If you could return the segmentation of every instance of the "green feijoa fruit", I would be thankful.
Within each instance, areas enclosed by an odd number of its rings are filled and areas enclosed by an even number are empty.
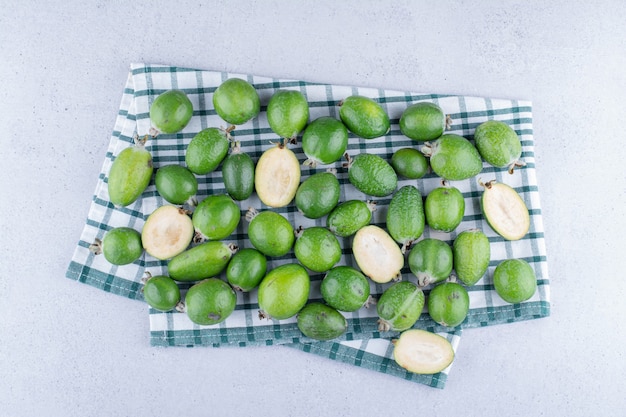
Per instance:
[[[312,121],[306,128],[302,136],[302,149],[308,159],[303,163],[313,168],[319,164],[324,165],[330,164],[339,160],[346,151],[348,143],[348,130],[342,122],[330,116],[322,116]]]
[[[378,300],[377,305],[377,312],[380,318],[378,322],[380,331],[402,331],[411,328],[418,320],[422,312],[425,302],[425,298],[421,289],[413,283],[408,281],[399,281],[387,288],[382,294]]]
[[[209,278],[193,285],[187,292],[185,296],[185,310],[190,320],[195,323],[201,325],[212,325],[217,324],[227,319],[233,312],[236,306],[237,298],[235,291],[225,282],[217,278]]]
[[[257,287],[267,272],[267,259],[262,253],[255,249],[251,248],[243,248],[233,255],[226,269],[226,278],[235,290],[246,292],[251,290]]]
[[[205,175],[215,170],[227,155],[230,144],[232,127],[226,130],[218,128],[211,127],[202,130],[195,135],[187,146],[185,154],[185,162],[189,170],[195,174],[200,175]]]
[[[329,305],[340,311],[349,312],[353,312],[358,310],[362,307],[367,304],[370,299],[370,286],[366,277],[359,271],[349,266],[336,266],[327,272],[320,285],[321,294],[325,302]]]
[[[309,116],[309,106],[304,95],[300,92],[295,90],[278,90],[273,94],[268,103],[266,112],[269,125],[273,132],[283,138],[291,139],[296,137],[306,126]]]
[[[500,297],[507,302],[513,304],[520,303],[529,299],[533,296],[537,288],[537,281],[535,273],[533,269],[528,262],[522,259],[508,259],[499,263],[494,270],[493,279],[495,290]]]
[[[176,282],[168,276],[161,275],[159,276],[150,276],[145,282],[142,290],[144,299],[152,308],[161,311],[169,311],[177,307],[181,299],[181,295],[180,290]]]
[[[337,309],[319,302],[312,302],[303,307],[301,311],[297,313],[297,325],[302,334],[310,338],[323,341],[337,338],[346,332],[347,328],[347,320]]]
[[[330,231],[336,235],[342,237],[348,237],[353,235],[361,228],[369,224],[372,217],[372,213],[376,208],[376,202],[364,202],[360,200],[348,200],[336,206],[328,215],[326,223]]]
[[[468,292],[463,286],[455,282],[445,282],[434,287],[429,293],[427,301],[428,312],[431,318],[436,322],[447,327],[455,327],[459,325],[464,321],[468,314],[470,301]]]
[[[117,156],[112,163],[107,181],[108,187],[109,198],[112,203],[117,206],[127,206],[136,201],[147,187],[150,182],[153,171],[153,161],[151,153],[145,149],[144,145],[147,137],[141,139],[135,138],[135,145],[124,149]]]
[[[339,111],[340,119],[351,132],[360,137],[366,139],[373,139],[385,135],[390,129],[390,122],[389,117],[383,108],[379,103],[368,97],[354,95],[348,97],[339,103],[340,107]]]
[[[397,187],[398,177],[392,166],[384,159],[378,155],[366,153],[362,153],[353,158],[346,154],[347,159],[348,177],[350,183],[358,190],[370,196],[381,197],[387,196],[393,193]]]
[[[477,149],[484,160],[495,167],[502,168],[507,167],[512,174],[515,168],[525,164],[521,161],[522,148],[520,140],[516,132],[505,122],[493,120],[489,120],[480,124],[475,130],[474,139]]]
[[[451,134],[445,134],[438,139],[432,142],[427,142],[421,150],[424,155],[430,158],[430,165],[434,173],[446,180],[462,180],[470,178],[478,174],[482,169],[482,160],[478,151],[471,142],[462,136]]]
[[[394,152],[390,161],[390,164],[399,176],[410,179],[419,179],[425,176],[428,171],[428,162],[426,158],[419,150],[412,148],[401,148]]]
[[[286,255],[293,247],[295,239],[294,229],[287,219],[280,214],[272,211],[265,211],[259,212],[254,209],[250,209],[246,214],[246,220],[249,221],[248,230],[248,237],[252,246],[267,256],[274,257],[278,257]]]
[[[426,238],[415,244],[409,253],[408,260],[410,270],[417,278],[418,285],[421,287],[447,279],[451,274],[453,267],[453,254],[452,250],[448,244],[442,240],[431,238]]]
[[[295,197],[295,203],[297,208],[306,218],[317,219],[323,217],[332,211],[338,204],[341,190],[339,182],[333,170],[330,171],[315,173],[302,182],[298,188]]]
[[[331,233],[328,229],[321,227],[310,227],[298,232],[299,235],[296,240],[294,247],[294,252],[296,257],[301,264],[314,272],[324,272],[329,270],[341,259],[342,251],[337,237]]]
[[[264,277],[259,286],[258,290],[259,318],[270,318],[278,320],[287,319],[293,317],[303,308],[307,301],[310,289],[310,278],[305,268],[299,264],[284,264],[273,269]]]
[[[453,243],[453,251],[454,269],[456,273],[456,277],[465,284],[469,286],[473,285],[481,279],[487,270],[490,260],[491,253],[489,240],[485,234],[479,229],[469,229],[458,234]]]
[[[178,207],[170,205],[165,205],[157,208],[149,215],[142,229],[141,236],[142,243],[147,253],[156,258],[162,260],[169,259],[181,253],[188,247],[192,240],[194,235],[194,227],[188,212]]]
[[[393,196],[389,204],[386,217],[386,226],[389,233],[396,241],[402,245],[402,253],[405,253],[408,248],[421,236],[424,230],[425,222],[423,203],[421,194],[415,186],[409,185],[405,185],[398,190]]]
[[[174,204],[181,205],[187,203],[191,205],[195,205],[195,198],[198,188],[198,183],[196,178],[192,172],[183,166],[173,164],[160,167],[157,171],[155,177],[155,185],[158,192],[167,202]]]
[[[450,232],[457,228],[463,219],[465,208],[465,201],[461,192],[457,188],[449,186],[443,186],[433,189],[427,196],[425,200],[424,207],[426,222],[432,229],[446,232]]]
[[[418,141],[425,141],[434,140],[442,136],[447,126],[447,123],[450,119],[446,117],[443,111],[437,104],[429,102],[420,102],[408,106],[403,112],[399,121],[399,126],[402,133],[411,139]]]
[[[530,215],[527,206],[515,189],[503,183],[498,183],[494,180],[483,184],[484,190],[481,200],[481,207],[483,215],[492,229],[501,236],[507,240],[519,240],[527,234],[530,228]]]
[[[235,78],[230,78],[223,82],[214,92],[212,102],[217,113],[222,119],[231,124],[240,125],[257,116],[260,111],[260,99],[258,93],[252,85],[243,79]]]
[[[242,152],[238,142],[232,147],[230,154],[223,160],[222,167],[222,176],[225,188],[228,194],[235,200],[239,201],[244,200],[250,197],[254,191],[255,171],[255,165],[251,157],[246,153]]]
[[[196,240],[220,240],[225,238],[232,234],[239,224],[241,217],[241,213],[239,207],[230,196],[223,194],[216,194],[207,197],[199,203],[192,215],[192,220],[196,233]]]
[[[155,99],[150,107],[149,114],[151,122],[154,128],[159,132],[167,134],[173,134],[182,130],[189,122],[193,114],[193,105],[187,96],[183,91],[174,89],[175,90],[169,90],[161,94]]]
[[[418,374],[435,374],[443,371],[453,362],[455,355],[452,344],[444,337],[428,331],[419,329],[411,329],[402,332],[399,338],[393,341],[394,348],[393,353],[394,359],[399,366],[410,372]]]
[[[367,225],[358,230],[353,238],[352,251],[356,262],[362,272],[373,281],[377,283],[385,283],[399,279],[404,263],[404,257],[399,246],[389,234],[383,229],[375,225]]]
[[[291,203],[294,198],[300,183],[301,173],[300,164],[294,152],[287,148],[286,143],[281,143],[276,146],[270,148],[263,152],[257,162],[255,170],[254,185],[256,192],[261,202],[270,207],[277,208],[286,206]]]
[[[209,241],[190,248],[171,259],[168,264],[168,269],[170,277],[177,281],[184,282],[189,282],[198,281],[218,275],[226,268],[233,255],[238,249],[236,246],[219,241]]]
[[[103,240],[97,239],[89,246],[90,251],[96,255],[103,254],[106,260],[113,265],[124,265],[132,263],[140,257],[143,252],[141,234],[135,230],[129,227],[118,227],[110,230],[105,234]]]

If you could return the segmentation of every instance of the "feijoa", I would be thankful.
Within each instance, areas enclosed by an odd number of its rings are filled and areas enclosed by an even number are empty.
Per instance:
[[[337,237],[331,233],[327,228],[313,226],[299,231],[294,247],[294,253],[299,262],[308,269],[314,272],[324,272],[329,270],[341,259],[342,251]]]
[[[340,311],[351,312],[358,310],[369,302],[370,298],[370,285],[367,279],[361,272],[354,268],[345,265],[336,266],[327,272],[320,285],[320,291],[323,298],[326,303]]]
[[[446,180],[462,180],[470,178],[478,174],[482,169],[482,160],[478,151],[472,143],[464,137],[453,134],[445,134],[432,142],[426,142],[424,146],[421,150],[424,155],[430,158],[430,165],[432,169],[437,175]]]
[[[528,262],[523,259],[508,259],[499,263],[495,269],[493,275],[493,279],[494,287],[497,293],[502,299],[511,304],[520,303],[529,299],[533,296],[537,288],[537,281],[535,273],[533,269]]]
[[[156,97],[150,107],[149,114],[151,122],[154,128],[159,132],[167,134],[173,134],[178,132],[185,128],[189,122],[193,114],[193,106],[187,95],[182,90],[173,89],[165,92]]]
[[[196,178],[190,170],[180,165],[174,164],[170,164],[159,168],[156,173],[155,180],[155,184],[157,191],[167,202],[178,205],[187,204],[194,205],[198,203],[195,198],[198,188],[198,183]]]
[[[401,148],[394,152],[391,158],[390,163],[393,168],[399,176],[410,179],[419,179],[425,176],[428,171],[428,162],[425,156],[418,150],[414,148]]]
[[[465,284],[469,286],[473,285],[483,277],[489,265],[491,253],[489,240],[485,234],[479,229],[470,229],[462,232],[457,235],[453,243],[453,256],[454,268],[457,278]]]
[[[525,165],[521,160],[522,148],[520,140],[515,130],[505,122],[494,120],[490,120],[480,124],[475,130],[474,139],[477,149],[484,160],[495,167],[502,168],[507,167],[512,174],[516,167]]]
[[[528,232],[530,227],[530,215],[527,207],[524,201],[515,189],[503,183],[499,183],[494,180],[483,184],[484,190],[481,200],[481,208],[484,216],[488,223],[494,231],[507,240],[518,240],[525,236]]]
[[[340,185],[334,170],[316,173],[310,176],[301,183],[298,188],[295,197],[295,204],[299,211],[307,218],[316,219],[323,217],[332,211],[338,205],[341,190]]]
[[[215,109],[218,115],[228,123],[235,125],[241,125],[259,114],[260,110],[260,101],[258,93],[252,85],[243,79],[235,78],[226,79],[215,91],[212,100]]]
[[[345,165],[348,169],[348,178],[350,183],[358,190],[370,196],[381,197],[387,196],[393,193],[397,189],[398,178],[396,173],[390,164],[384,159],[378,155],[367,153],[362,153],[353,158],[346,154],[347,163]]]
[[[417,278],[418,285],[421,287],[447,279],[451,274],[453,266],[453,254],[452,250],[448,244],[441,240],[433,238],[425,238],[415,244],[409,253],[408,260],[410,270]]]
[[[213,325],[224,321],[232,314],[236,306],[237,298],[235,291],[225,282],[218,278],[210,278],[197,283],[190,287],[185,296],[185,307],[186,313],[190,320],[195,323],[201,325]]]
[[[354,257],[361,271],[373,281],[379,283],[386,283],[390,281],[399,279],[404,265],[404,257],[399,246],[391,236],[383,229],[375,225],[367,225],[358,230],[354,236],[353,241],[352,249]]]
[[[89,247],[90,251],[96,255],[103,254],[107,261],[114,265],[124,265],[132,263],[140,257],[143,252],[143,248],[141,238],[141,234],[135,230],[129,227],[118,227],[110,230],[105,234],[102,240],[98,239]]]
[[[239,207],[228,194],[214,194],[207,197],[199,203],[193,213],[192,218],[193,223],[196,233],[196,241],[209,240],[220,240],[226,238],[234,232],[239,224],[241,217],[241,213]]]
[[[407,107],[402,114],[399,123],[400,130],[406,136],[417,141],[425,141],[434,140],[442,136],[448,125],[447,123],[450,119],[446,117],[443,111],[437,104],[430,102],[418,102]]]
[[[269,125],[273,132],[282,138],[293,139],[305,128],[309,117],[309,106],[305,97],[301,92],[294,90],[278,90],[273,94],[268,103],[266,112]]]
[[[231,149],[230,154],[223,160],[222,167],[222,177],[226,191],[233,199],[239,201],[244,200],[250,197],[254,191],[255,169],[255,164],[251,157],[246,153],[242,152],[239,142],[235,142],[235,145]]]
[[[178,306],[181,300],[181,295],[180,290],[176,282],[168,276],[163,275],[155,276],[149,275],[145,282],[142,290],[144,299],[152,308],[161,311],[170,311]]]
[[[393,353],[394,359],[399,366],[413,373],[420,374],[433,374],[438,373],[444,370],[453,362],[455,354],[451,343],[445,338],[435,333],[420,329],[410,329],[401,333],[400,337],[393,341],[394,348]]]
[[[246,214],[246,220],[249,221],[248,230],[248,236],[252,246],[267,256],[276,257],[284,256],[292,249],[295,239],[294,229],[287,219],[277,212],[267,210],[259,212],[252,208]]]
[[[142,229],[141,236],[142,243],[147,253],[158,259],[162,260],[169,259],[181,253],[188,247],[192,240],[194,235],[194,227],[191,219],[187,211],[175,206],[169,205],[165,205],[157,208],[149,215]]]
[[[319,302],[313,302],[306,305],[297,314],[297,325],[302,334],[313,339],[320,340],[329,340],[337,338],[346,332],[347,328],[347,320],[337,309]]]
[[[406,281],[400,281],[395,283],[386,289],[379,298],[377,304],[377,312],[380,318],[378,322],[380,331],[402,331],[411,327],[416,323],[420,316],[424,307],[425,299],[424,294],[420,288],[412,282]]]
[[[227,155],[231,138],[230,133],[234,127],[223,129],[213,127],[209,127],[198,132],[192,139],[188,145],[185,152],[185,161],[189,170],[195,174],[200,175],[205,175],[215,170]]]
[[[308,300],[310,288],[310,278],[305,268],[299,264],[293,263],[280,265],[268,272],[259,285],[258,292],[259,318],[270,318],[278,320],[287,319],[296,315],[304,306]]]
[[[109,198],[112,203],[117,206],[128,206],[137,200],[148,186],[152,176],[153,170],[153,162],[152,155],[144,147],[147,136],[142,139],[135,137],[135,145],[124,149],[117,156],[112,163],[107,181]]]
[[[251,248],[243,248],[233,255],[226,269],[226,277],[228,281],[235,290],[246,292],[256,288],[267,272],[267,259],[262,253],[255,249]]]
[[[459,189],[455,187],[446,185],[433,189],[426,197],[424,207],[426,222],[432,229],[445,232],[451,232],[459,226],[463,219],[465,208],[465,201],[463,196]]]
[[[337,205],[329,214],[326,223],[330,231],[336,235],[342,237],[348,237],[354,234],[361,228],[369,224],[372,217],[372,212],[376,210],[376,202],[364,202],[360,200],[349,200]]]
[[[239,249],[234,245],[219,241],[209,241],[193,247],[172,258],[168,264],[168,270],[170,277],[177,281],[184,282],[189,282],[198,281],[218,275],[225,269],[234,253]]]
[[[302,149],[307,157],[303,164],[315,168],[318,164],[325,165],[330,164],[341,159],[347,148],[348,142],[348,130],[342,122],[330,116],[323,116],[314,120],[306,127],[302,136]]]
[[[366,139],[373,139],[385,135],[390,129],[390,122],[389,117],[381,105],[371,98],[358,95],[353,95],[346,98],[339,103],[340,107],[339,111],[340,119],[351,132],[360,137]]]
[[[283,142],[263,152],[257,163],[255,170],[254,186],[259,199],[265,204],[270,207],[276,208],[283,207],[289,204],[294,198],[300,183],[301,173],[300,164],[294,152],[287,148],[286,143]]]
[[[460,284],[456,282],[444,282],[431,289],[428,296],[427,303],[428,313],[433,320],[443,326],[450,327],[455,327],[461,324],[465,319],[469,311],[470,301],[468,291]]]
[[[393,196],[389,204],[386,217],[386,226],[389,233],[396,241],[402,245],[401,252],[405,253],[408,248],[421,236],[424,230],[425,222],[423,203],[421,194],[415,186],[411,185],[405,185],[398,190]]]

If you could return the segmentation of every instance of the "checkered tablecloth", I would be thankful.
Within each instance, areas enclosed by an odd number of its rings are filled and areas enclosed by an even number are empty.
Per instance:
[[[167,164],[183,164],[186,146],[196,133],[207,127],[226,127],[226,123],[217,115],[212,105],[212,94],[223,81],[231,77],[246,78],[258,91],[262,105],[260,115],[235,129],[233,136],[254,161],[279,138],[269,129],[264,107],[277,89],[296,89],[305,95],[310,107],[310,120],[323,116],[338,117],[338,103],[347,96],[357,94],[370,97],[381,103],[391,118],[391,131],[381,138],[366,140],[350,135],[348,153],[353,156],[363,152],[374,153],[388,159],[399,148],[421,146],[401,134],[398,123],[402,110],[415,101],[435,101],[452,119],[451,132],[471,139],[477,125],[488,119],[504,120],[515,129],[522,141],[525,166],[510,174],[485,163],[482,172],[475,178],[450,183],[461,190],[467,204],[462,224],[452,233],[437,232],[426,226],[423,237],[435,237],[451,243],[459,232],[472,228],[481,228],[489,237],[492,254],[488,273],[476,284],[468,288],[471,302],[468,318],[456,329],[440,327],[424,312],[415,327],[428,329],[446,336],[457,349],[462,329],[545,317],[549,315],[549,279],[534,155],[531,103],[527,101],[431,94],[313,83],[247,74],[238,74],[159,65],[132,64],[119,111],[85,225],[67,271],[67,277],[124,297],[142,300],[141,279],[147,271],[153,275],[167,274],[167,263],[145,254],[133,264],[117,267],[110,264],[101,256],[94,256],[88,249],[89,244],[113,227],[130,226],[139,231],[147,217],[155,208],[166,203],[158,194],[152,182],[138,202],[124,208],[115,208],[108,199],[107,176],[114,158],[123,149],[132,145],[133,135],[146,135],[150,130],[149,107],[156,96],[169,89],[176,88],[185,91],[193,104],[194,114],[188,126],[180,133],[149,139],[145,146],[153,155],[155,169]],[[222,323],[212,326],[199,326],[191,322],[184,313],[149,310],[151,345],[158,346],[285,345],[322,356],[437,387],[443,387],[450,368],[437,375],[422,376],[408,373],[397,366],[391,356],[392,346],[390,342],[398,333],[377,331],[376,306],[345,314],[349,330],[341,337],[328,343],[308,339],[299,332],[294,319],[275,321],[258,318],[256,291],[247,293],[239,293],[235,312]],[[510,185],[518,191],[528,206],[531,217],[531,230],[525,238],[514,242],[504,240],[489,228],[480,211],[481,180],[485,182],[493,179]],[[504,302],[495,292],[491,278],[493,270],[500,261],[509,258],[524,258],[535,269],[539,289],[529,301],[513,305]],[[332,165],[336,170],[342,188],[340,202],[351,199],[374,200],[378,203],[371,222],[384,228],[386,209],[391,197],[372,198],[361,193],[349,183],[346,170],[340,161]],[[219,169],[209,174],[197,177],[199,182],[198,201],[213,193],[225,193]],[[294,227],[325,226],[325,219],[308,220],[292,205],[275,210],[287,218]],[[398,186],[413,184],[425,196],[440,184],[440,178],[430,173],[420,180],[400,179]],[[252,247],[247,237],[247,223],[243,218],[236,231],[225,240],[241,247]],[[269,209],[254,195],[239,203],[243,215],[251,207],[261,210]],[[357,266],[350,251],[351,239],[340,239],[344,254],[339,264]],[[324,274],[311,273],[311,300],[320,300],[319,284]],[[290,262],[297,262],[292,250],[287,256],[268,259],[268,269]],[[306,167],[302,166],[302,180],[330,166]],[[372,284],[371,291],[374,296],[380,295],[389,284]],[[306,158],[298,144],[290,146],[302,163]],[[406,264],[401,279],[415,281]],[[183,293],[191,284],[180,284]]]

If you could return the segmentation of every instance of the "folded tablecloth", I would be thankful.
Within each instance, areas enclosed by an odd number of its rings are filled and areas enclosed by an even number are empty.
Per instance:
[[[429,101],[437,103],[452,119],[451,132],[471,139],[477,125],[489,119],[503,120],[515,129],[522,141],[524,166],[512,174],[484,163],[482,172],[475,178],[451,183],[462,191],[466,204],[465,216],[461,225],[451,233],[437,232],[426,226],[423,237],[435,237],[451,243],[459,232],[472,228],[481,228],[489,237],[492,254],[488,272],[477,284],[468,288],[471,302],[467,319],[455,329],[443,327],[432,321],[425,310],[415,326],[436,332],[448,338],[456,350],[462,329],[545,317],[549,315],[549,283],[543,226],[535,167],[531,103],[527,101],[431,94],[315,83],[245,74],[238,74],[161,65],[132,64],[117,118],[84,228],[67,271],[67,277],[128,298],[142,300],[141,280],[147,271],[153,275],[167,274],[167,263],[145,255],[131,265],[113,266],[102,257],[91,254],[88,245],[114,227],[129,226],[139,231],[148,215],[160,205],[166,204],[152,182],[137,202],[125,208],[115,208],[108,199],[107,176],[114,158],[123,149],[132,145],[133,135],[145,135],[150,131],[149,108],[156,96],[169,89],[175,88],[184,90],[194,105],[194,116],[185,129],[174,135],[162,134],[146,143],[146,148],[152,153],[155,168],[169,164],[183,164],[186,146],[196,133],[207,127],[226,127],[226,123],[217,115],[212,105],[212,93],[227,78],[236,77],[245,79],[257,89],[262,103],[260,115],[235,129],[232,136],[254,160],[280,138],[269,129],[264,107],[277,89],[296,89],[305,95],[310,106],[310,120],[323,116],[338,117],[338,103],[347,96],[357,94],[373,98],[385,108],[391,119],[391,131],[383,137],[366,141],[350,134],[348,153],[353,156],[362,152],[375,153],[387,159],[399,148],[418,146],[399,131],[398,122],[402,111],[412,102]],[[235,312],[222,323],[212,326],[199,326],[191,322],[184,313],[172,312],[164,313],[150,309],[150,342],[156,346],[207,346],[265,344],[282,344],[341,361],[387,373],[440,388],[444,386],[449,368],[435,376],[424,376],[407,373],[396,365],[391,356],[391,341],[398,333],[378,331],[376,308],[372,307],[345,314],[349,328],[341,338],[328,342],[314,341],[303,336],[297,328],[295,319],[277,321],[258,318],[256,291],[239,293]],[[528,206],[531,217],[531,227],[527,236],[517,242],[506,241],[490,229],[480,211],[481,180],[486,182],[493,179],[510,185],[518,191]],[[538,290],[529,301],[513,305],[506,303],[495,292],[491,278],[493,270],[500,261],[508,258],[523,258],[531,264],[537,275]],[[340,161],[329,166],[302,167],[302,181],[315,172],[335,167],[342,189],[340,202],[352,199],[375,200],[378,205],[371,222],[384,228],[386,209],[391,197],[372,198],[356,190],[347,180],[347,171]],[[219,169],[205,176],[199,176],[198,201],[211,194],[225,193]],[[292,205],[275,210],[287,218],[294,227],[325,226],[325,219],[308,220]],[[430,173],[420,180],[400,179],[398,186],[413,184],[425,196],[440,184],[440,178]],[[225,240],[241,247],[251,247],[247,234],[247,223],[242,220],[236,231]],[[339,264],[357,266],[350,251],[351,239],[340,239],[344,254]],[[243,214],[250,206],[260,210],[269,209],[253,194],[249,199],[238,203]],[[309,300],[320,300],[319,284],[324,274],[311,273],[312,286]],[[268,259],[268,269],[290,262],[297,262],[292,250],[287,256]],[[370,284],[373,296],[380,295],[389,284]],[[292,149],[302,163],[306,158],[299,145],[291,145]],[[416,280],[406,265],[401,279]],[[182,293],[191,285],[181,284]]]

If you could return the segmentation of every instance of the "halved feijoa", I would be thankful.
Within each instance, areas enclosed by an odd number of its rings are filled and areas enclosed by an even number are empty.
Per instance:
[[[294,198],[300,183],[301,173],[300,164],[294,152],[287,148],[286,143],[282,142],[281,143],[263,152],[256,165],[254,182],[257,195],[262,202],[270,207],[276,208],[283,207],[289,204]]]
[[[270,318],[278,320],[286,319],[295,316],[302,308],[306,303],[309,295],[310,287],[310,278],[306,270],[302,265],[295,263],[281,265],[269,271],[260,283],[258,291],[259,318]]]
[[[237,299],[235,291],[231,288],[229,284],[218,278],[209,278],[193,285],[187,292],[185,296],[185,310],[190,320],[197,324],[204,325],[212,325],[217,324],[227,319],[233,312],[235,308]]]
[[[172,134],[181,131],[189,122],[193,114],[193,105],[185,93],[181,90],[173,89],[165,92],[156,97],[150,107],[149,114],[152,125],[157,131],[167,134]]]
[[[341,121],[329,116],[322,116],[312,121],[306,128],[302,136],[302,149],[308,159],[303,163],[313,168],[319,164],[324,165],[330,164],[339,160],[346,151],[348,143],[348,130]]]
[[[355,259],[361,271],[373,281],[379,283],[386,283],[392,280],[399,279],[404,263],[404,257],[399,246],[391,236],[383,229],[375,225],[367,225],[358,230],[353,239],[352,251]]]
[[[498,295],[507,302],[513,304],[522,302],[531,298],[534,294],[537,288],[537,281],[535,273],[533,269],[528,262],[522,259],[508,259],[501,262],[494,271],[493,278],[494,287]]]
[[[381,105],[371,98],[358,95],[354,95],[346,98],[339,103],[340,107],[339,114],[341,120],[350,131],[361,138],[371,139],[385,135],[390,129],[390,122],[389,117]]]
[[[469,311],[470,300],[468,292],[461,284],[454,282],[445,282],[434,287],[429,293],[427,301],[428,313],[433,320],[443,326],[450,327],[455,327],[461,324],[465,319]]]
[[[490,120],[480,124],[475,130],[474,139],[477,148],[483,159],[490,164],[496,167],[502,168],[507,167],[511,174],[516,167],[525,165],[521,160],[522,148],[520,140],[515,130],[505,122],[494,120]]]
[[[304,307],[297,314],[297,325],[299,329],[305,336],[318,340],[330,340],[338,337],[347,331],[347,321],[343,315],[336,309],[332,307],[319,302],[311,302]]]
[[[301,92],[294,90],[278,90],[273,94],[268,103],[266,112],[269,125],[273,132],[282,138],[291,139],[295,139],[300,132],[304,129],[307,123],[309,115],[309,106],[305,96]]]
[[[483,184],[484,190],[481,200],[481,208],[486,220],[493,230],[507,240],[518,240],[525,236],[528,232],[530,227],[530,217],[528,209],[524,201],[515,189],[503,183],[499,183],[494,180]]]
[[[446,180],[462,180],[470,178],[478,174],[482,169],[482,159],[478,151],[472,143],[464,137],[453,134],[445,134],[432,142],[426,142],[421,150],[424,155],[430,158],[430,165],[432,169],[437,175]]]
[[[377,312],[379,316],[378,325],[379,331],[403,331],[413,326],[419,318],[422,312],[425,302],[425,298],[421,289],[413,283],[408,281],[400,281],[395,283],[386,289],[379,298],[377,302]]]
[[[178,207],[170,205],[165,205],[154,210],[148,217],[142,229],[141,236],[143,246],[147,253],[158,259],[163,260],[171,258],[183,252],[189,245],[193,239],[194,231],[194,227],[188,212]]]
[[[224,81],[214,92],[212,102],[217,113],[222,119],[231,124],[240,125],[257,116],[260,111],[260,101],[259,96],[254,87],[245,80],[237,78],[231,78]]]
[[[327,272],[320,285],[321,295],[326,303],[340,311],[349,312],[355,311],[366,305],[370,299],[370,285],[366,277],[358,270],[349,266],[341,265],[333,268]]]
[[[418,374],[434,374],[442,371],[452,363],[455,355],[454,350],[450,342],[445,338],[435,333],[419,329],[410,329],[401,333],[398,339],[393,341],[394,347],[393,355],[396,362],[400,366],[410,372]]]
[[[448,119],[441,108],[437,104],[430,102],[418,102],[407,107],[402,114],[399,123],[400,130],[406,136],[414,140],[421,141],[427,141],[439,138],[444,132],[447,126]]]

